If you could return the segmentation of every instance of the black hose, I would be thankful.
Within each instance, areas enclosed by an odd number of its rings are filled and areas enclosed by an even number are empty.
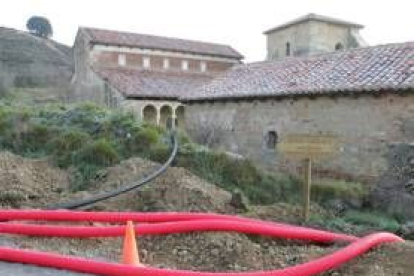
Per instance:
[[[159,168],[155,171],[140,180],[136,183],[126,187],[121,187],[115,190],[101,193],[96,195],[89,198],[51,205],[45,208],[49,210],[60,209],[75,209],[83,207],[97,203],[117,196],[128,192],[136,189],[150,182],[165,172],[174,160],[177,154],[178,150],[178,143],[176,135],[172,134],[171,137],[173,148],[171,153],[167,161]]]

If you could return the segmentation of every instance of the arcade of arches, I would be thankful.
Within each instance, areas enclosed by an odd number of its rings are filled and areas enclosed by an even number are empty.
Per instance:
[[[141,117],[143,121],[147,122],[164,127],[170,128],[175,127],[184,127],[184,106],[180,104],[175,104],[161,103],[163,104],[155,103],[148,103],[142,108],[141,113]]]

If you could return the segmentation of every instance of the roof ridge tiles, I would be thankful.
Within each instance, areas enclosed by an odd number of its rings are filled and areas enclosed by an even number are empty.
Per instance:
[[[328,94],[353,91],[376,91],[385,89],[392,90],[399,90],[414,89],[414,62],[409,62],[414,59],[414,42],[405,42],[365,47],[306,57],[290,57],[273,61],[264,61],[235,66],[204,86],[199,88],[197,92],[181,99],[190,101],[222,99],[229,98],[253,98],[265,95],[270,97],[303,95],[310,94]]]
[[[92,27],[82,27],[78,28],[88,34],[92,43],[97,43],[133,47],[137,47],[164,50],[193,53],[214,56],[226,57],[240,60],[244,58],[241,54],[230,45],[217,43],[194,40],[180,38],[137,33],[104,29]]]

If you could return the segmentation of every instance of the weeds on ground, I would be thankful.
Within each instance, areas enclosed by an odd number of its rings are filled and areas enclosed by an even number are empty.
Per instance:
[[[367,209],[365,210],[351,210],[346,212],[342,215],[336,216],[331,215],[329,216],[311,215],[309,223],[312,225],[316,225],[324,228],[336,231],[352,233],[358,233],[380,231],[386,231],[394,233],[398,233],[401,228],[401,223],[395,218],[387,214],[372,210]]]

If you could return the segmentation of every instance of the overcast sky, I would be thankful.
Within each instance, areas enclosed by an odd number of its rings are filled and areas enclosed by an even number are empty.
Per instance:
[[[24,30],[27,19],[32,15],[46,16],[51,21],[54,31],[54,39],[65,44],[72,45],[78,26],[87,26],[190,39],[229,44],[245,55],[247,61],[263,60],[265,56],[265,39],[263,31],[297,17],[311,12],[334,17],[365,25],[362,35],[370,45],[398,42],[414,41],[414,0],[144,0],[73,0],[69,1],[61,0],[12,0],[2,4],[0,11],[0,25]]]

